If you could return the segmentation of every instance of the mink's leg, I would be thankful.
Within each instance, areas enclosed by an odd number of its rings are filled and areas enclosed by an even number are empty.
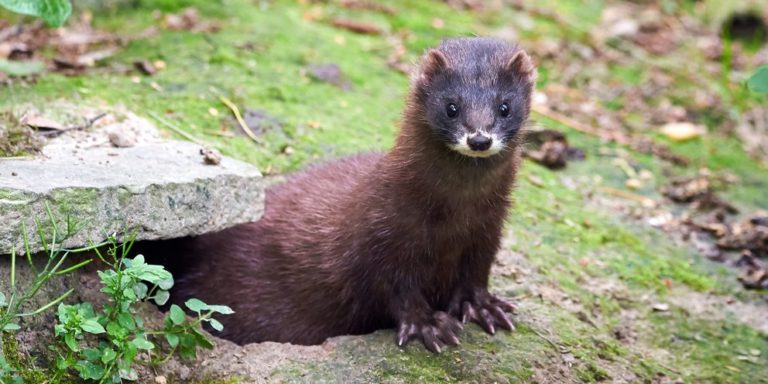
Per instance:
[[[462,327],[461,323],[444,312],[433,310],[418,290],[410,289],[406,291],[401,291],[393,300],[391,309],[398,323],[397,340],[398,346],[402,347],[413,339],[420,339],[426,348],[435,353],[439,353],[444,345],[459,345],[457,334]]]
[[[514,324],[506,313],[515,311],[515,306],[508,302],[495,296],[488,291],[488,284],[491,267],[500,242],[489,239],[482,244],[476,244],[463,255],[461,268],[462,275],[449,304],[448,313],[465,323],[471,321],[478,323],[488,334],[494,334],[497,326],[509,330],[514,330]]]

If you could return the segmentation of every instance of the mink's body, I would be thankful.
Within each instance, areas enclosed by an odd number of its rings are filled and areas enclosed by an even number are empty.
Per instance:
[[[456,344],[460,321],[474,320],[492,334],[497,326],[510,329],[513,325],[505,313],[513,307],[487,292],[490,269],[499,245],[519,158],[518,134],[528,114],[534,71],[527,56],[516,48],[492,39],[451,39],[426,54],[411,90],[400,134],[393,149],[385,154],[357,155],[311,168],[268,190],[265,215],[260,221],[177,242],[174,257],[187,265],[177,281],[172,300],[179,302],[193,296],[211,303],[230,305],[237,313],[221,318],[225,326],[222,336],[239,343],[270,341],[316,344],[334,335],[367,333],[376,329],[398,327],[398,344],[417,338],[431,350],[438,352],[443,344]]]

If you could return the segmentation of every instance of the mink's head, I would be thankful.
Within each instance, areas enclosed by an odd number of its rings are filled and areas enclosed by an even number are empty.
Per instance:
[[[536,75],[536,71],[528,55],[517,47],[495,39],[485,38],[461,38],[445,40],[435,49],[429,50],[422,59],[421,64],[413,79],[413,95],[412,102],[427,125],[446,146],[466,156],[475,157],[492,157],[517,143],[515,139],[529,115],[531,97]]]

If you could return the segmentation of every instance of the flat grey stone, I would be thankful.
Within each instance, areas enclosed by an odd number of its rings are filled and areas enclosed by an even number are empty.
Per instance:
[[[26,225],[32,252],[43,249],[35,230],[37,219],[47,235],[51,233],[50,220],[46,211],[46,202],[52,211],[61,231],[65,231],[67,216],[77,224],[77,232],[63,244],[67,247],[76,247],[103,240],[111,233],[122,235],[135,231],[137,240],[173,238],[216,231],[238,224],[258,220],[264,211],[264,185],[260,172],[249,164],[224,157],[219,165],[204,164],[200,145],[178,141],[162,141],[156,136],[126,148],[114,148],[106,139],[90,145],[94,137],[105,137],[105,132],[85,138],[58,139],[44,149],[42,157],[0,160],[0,254],[9,254],[14,245],[18,251],[23,244],[21,233],[22,223]]]

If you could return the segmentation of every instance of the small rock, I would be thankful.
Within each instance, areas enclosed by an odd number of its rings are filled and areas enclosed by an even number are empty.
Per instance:
[[[665,312],[669,311],[669,304],[663,303],[657,303],[652,306],[652,309],[657,312]]]
[[[639,180],[635,178],[631,178],[627,180],[626,179],[625,186],[628,188],[632,190],[636,190],[641,188],[643,183]]]
[[[272,130],[278,130],[282,129],[283,125],[281,121],[267,112],[262,110],[246,108],[243,114],[243,119],[248,127],[256,135],[262,135],[266,132]],[[243,132],[235,119],[232,119],[232,124],[236,132]]]
[[[137,141],[135,134],[120,130],[114,130],[110,132],[109,131],[108,136],[111,144],[116,147],[121,148],[132,147],[136,145]]]
[[[674,122],[672,123],[668,123],[661,127],[661,132],[673,141],[687,141],[702,136],[706,131],[703,126],[693,124],[689,122]]]
[[[141,72],[146,75],[150,76],[154,75],[158,71],[154,64],[147,60],[138,60],[133,63],[134,67]]]
[[[200,148],[200,153],[203,157],[204,163],[208,165],[220,165],[222,157],[217,151],[213,149],[208,147]]]
[[[351,83],[345,79],[339,66],[333,63],[327,64],[309,64],[306,69],[311,77],[319,81],[330,83],[344,90],[349,90],[351,87]]]
[[[608,28],[607,36],[613,38],[623,37],[628,36],[632,36],[636,35],[639,31],[640,27],[638,22],[630,18],[620,20],[613,24]]]
[[[167,380],[165,376],[156,376],[154,379],[155,383],[158,384],[166,384],[167,382]]]

